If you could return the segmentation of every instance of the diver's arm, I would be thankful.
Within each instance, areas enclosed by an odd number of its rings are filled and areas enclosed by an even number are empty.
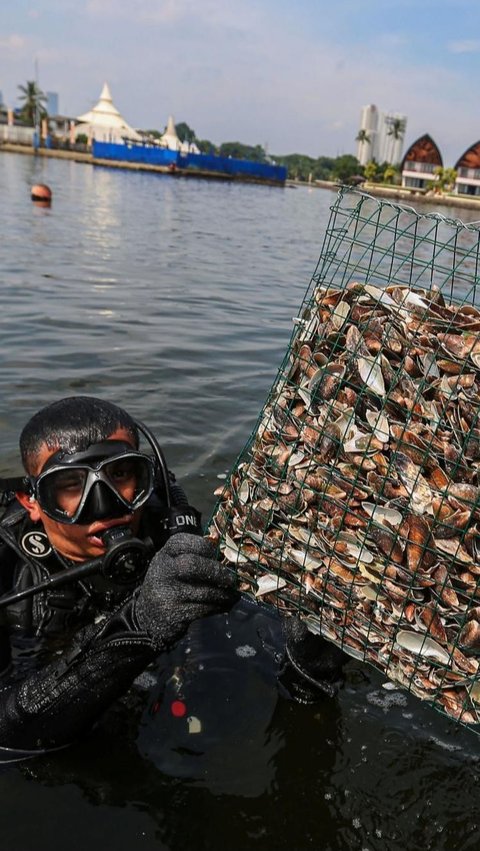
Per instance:
[[[292,698],[302,703],[313,703],[326,695],[332,697],[336,694],[343,678],[343,666],[349,658],[341,649],[320,635],[313,634],[297,616],[282,618],[283,629],[285,636],[285,657],[280,679]]]
[[[15,669],[11,667],[12,657],[9,626],[0,623],[0,763],[10,760],[12,749],[35,753],[68,743],[93,722],[116,697],[122,694],[155,655],[152,640],[132,622],[133,598],[99,627],[92,625],[78,632],[62,655],[38,670],[32,671],[20,681]],[[0,547],[2,569],[0,579],[1,593],[11,592],[14,574],[10,548]]]
[[[112,702],[127,690],[135,678],[155,656],[155,649],[150,637],[139,629],[134,620],[134,604],[132,599],[100,627],[89,627],[78,636],[75,644],[53,662],[0,692],[0,747],[40,752],[67,744],[76,738],[96,720]]]
[[[73,741],[98,718],[114,700],[127,691],[134,679],[159,653],[172,646],[186,631],[193,620],[230,609],[238,597],[234,580],[212,557],[212,549],[204,539],[192,535],[175,534],[153,558],[141,588],[126,604],[100,627],[89,627],[79,637],[75,646],[65,651],[61,657],[0,694],[0,747],[37,751],[59,747]]]

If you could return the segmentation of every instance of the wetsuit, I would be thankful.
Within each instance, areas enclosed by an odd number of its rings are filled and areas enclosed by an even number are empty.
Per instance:
[[[0,762],[19,759],[69,744],[85,732],[158,656],[148,635],[139,628],[135,612],[135,588],[118,587],[97,574],[30,597],[0,610]],[[268,721],[276,703],[278,674],[282,674],[285,687],[295,697],[303,701],[320,696],[290,664],[284,665],[285,637],[282,622],[274,609],[242,599],[228,615],[216,615],[191,624],[188,634],[173,651],[160,657],[139,741],[143,748],[146,729],[148,742],[155,741],[155,761],[168,772],[194,740],[202,753],[222,725],[214,720],[226,710],[230,719],[240,696],[254,690],[256,710]],[[40,524],[32,524],[27,513],[15,502],[0,523],[0,593],[4,594],[30,586],[65,567],[65,562],[54,552]],[[155,495],[144,507],[139,537],[152,537],[156,551],[162,548],[167,536],[160,521],[164,510]],[[337,679],[337,659],[330,661],[332,644],[326,648],[313,648],[316,661],[323,653],[322,678]],[[205,695],[202,712],[198,711],[199,695]],[[167,744],[173,733],[174,746]]]
[[[235,794],[259,794],[271,780],[272,760],[281,743],[275,734],[269,735],[278,704],[292,696],[283,684],[284,652],[285,641],[280,617],[274,609],[243,598],[227,613],[192,622],[187,634],[170,653],[158,658],[158,665],[139,678],[137,685],[148,689],[143,713],[138,724],[136,744],[140,754],[164,774],[201,782],[215,793],[220,791]]]
[[[156,656],[150,637],[137,626],[134,608],[135,589],[115,585],[98,574],[30,597],[0,610],[0,760],[6,761],[68,744],[92,724],[110,703],[127,690],[134,679]],[[65,568],[67,563],[53,551],[40,523],[32,524],[27,513],[15,502],[9,507],[0,525],[0,595],[22,590]],[[159,519],[164,510],[154,495],[144,509],[140,536],[152,536],[156,551],[165,543],[165,533]]]

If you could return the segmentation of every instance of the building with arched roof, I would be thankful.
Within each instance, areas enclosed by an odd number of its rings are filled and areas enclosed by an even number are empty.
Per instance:
[[[443,167],[442,157],[438,148],[434,141],[428,134],[424,134],[415,141],[406,152],[401,167],[403,187],[422,189],[426,187],[434,178],[434,172],[437,167]]]
[[[455,169],[457,173],[456,184],[456,192],[459,194],[476,195],[480,195],[480,140],[467,149],[455,164]]]

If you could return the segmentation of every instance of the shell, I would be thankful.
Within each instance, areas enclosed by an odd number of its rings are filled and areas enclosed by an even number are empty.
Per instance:
[[[408,518],[407,522],[408,526],[408,534],[406,546],[407,560],[408,567],[412,572],[416,571],[419,567],[427,568],[433,564],[436,558],[434,550],[435,546],[431,533],[429,524],[425,518],[421,516],[412,514]]]
[[[275,574],[267,573],[257,578],[257,588],[255,591],[255,595],[257,598],[281,589],[287,585],[286,580]]]
[[[409,651],[416,655],[436,661],[444,665],[448,665],[450,661],[450,655],[437,641],[422,634],[405,630],[401,630],[396,634],[395,644],[401,648]]]
[[[390,526],[399,526],[403,519],[402,513],[396,509],[385,506],[378,505],[364,501],[362,503],[362,507],[367,514],[375,521],[378,523],[386,523]]]
[[[391,282],[386,286],[352,281],[340,289],[316,284],[311,300],[297,316],[289,354],[259,419],[257,429],[224,487],[218,489],[219,502],[209,527],[209,537],[217,546],[223,563],[237,570],[243,591],[276,606],[284,614],[301,614],[310,630],[322,635],[356,658],[368,661],[395,681],[464,724],[480,724],[480,530],[480,310],[448,304],[440,292]]]
[[[357,359],[357,366],[360,377],[365,384],[371,391],[380,396],[385,396],[385,386],[381,366],[377,358],[375,358],[368,356],[362,356]]]
[[[466,623],[462,628],[458,637],[458,644],[461,648],[471,650],[480,648],[480,623],[474,619]]]
[[[384,413],[375,411],[367,411],[366,417],[367,421],[371,427],[375,437],[382,443],[387,443],[390,436],[390,432],[388,419]]]

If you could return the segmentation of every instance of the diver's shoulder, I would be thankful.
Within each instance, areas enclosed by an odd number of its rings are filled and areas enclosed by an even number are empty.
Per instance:
[[[13,499],[6,505],[0,518],[0,526],[7,528],[15,526],[25,521],[28,516],[26,509],[19,503],[17,499]]]

